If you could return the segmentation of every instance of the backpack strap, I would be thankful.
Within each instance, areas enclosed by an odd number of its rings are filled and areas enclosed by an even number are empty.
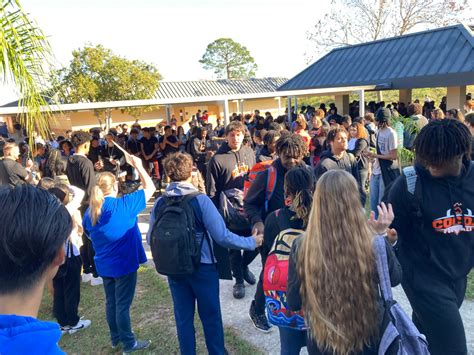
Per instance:
[[[194,197],[203,194],[198,192],[196,193],[192,193],[194,194],[193,198],[191,198],[189,202],[195,214],[196,218],[195,222],[200,225],[200,226],[203,231],[203,237],[200,244],[200,249],[201,249],[205,239],[209,247],[210,252],[212,261],[216,260],[213,251],[209,235],[204,225],[202,211],[200,207],[199,203],[196,198],[195,200]]]
[[[389,271],[385,237],[381,236],[377,236],[374,240],[374,247],[375,255],[377,270],[379,278],[379,284],[382,296],[385,301],[392,301],[393,299]]]
[[[268,209],[268,204],[270,199],[271,199],[276,186],[277,176],[277,172],[276,168],[272,165],[270,165],[267,170],[267,181],[266,185],[265,204],[265,210],[267,213]]]
[[[414,167],[413,166],[409,166],[404,168],[403,169],[403,173],[405,177],[407,185],[408,190],[411,195],[415,195],[415,191],[417,179],[417,173]]]

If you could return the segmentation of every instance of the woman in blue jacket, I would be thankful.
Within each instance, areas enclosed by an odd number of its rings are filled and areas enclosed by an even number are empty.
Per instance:
[[[141,341],[137,340],[131,330],[130,307],[134,296],[139,265],[147,261],[143,246],[137,218],[138,213],[146,208],[146,203],[152,196],[155,190],[153,182],[144,169],[141,160],[136,157],[131,157],[134,168],[138,171],[143,189],[118,198],[118,183],[114,175],[107,172],[100,175],[91,197],[89,207],[84,217],[83,224],[85,231],[91,240],[95,251],[94,259],[98,273],[103,279],[106,301],[106,315],[111,337],[112,346],[116,347],[122,341],[124,354],[149,347],[150,341]]]
[[[172,277],[168,275],[168,280],[173,300],[175,317],[181,354],[192,355],[196,353],[196,346],[194,322],[195,305],[197,301],[199,315],[202,323],[208,352],[212,355],[221,355],[225,354],[224,341],[224,334],[220,307],[219,292],[219,278],[213,250],[213,243],[204,241],[202,244],[200,265],[198,270],[189,276]],[[197,205],[192,198],[190,202],[204,232],[197,230],[196,237],[199,241],[205,238],[204,233],[208,234],[213,241],[225,248],[253,250],[261,245],[263,240],[263,235],[256,235],[247,238],[238,236],[227,229],[223,220],[210,198],[204,194],[200,194],[195,197]],[[192,179],[193,161],[190,155],[176,152],[164,161],[164,167],[166,174],[172,181],[166,189],[165,196],[170,197],[178,197],[197,192],[196,188],[191,183]],[[149,220],[150,226],[147,240],[150,245],[151,231],[155,221],[156,212],[163,206],[165,200],[161,197],[155,204]]]

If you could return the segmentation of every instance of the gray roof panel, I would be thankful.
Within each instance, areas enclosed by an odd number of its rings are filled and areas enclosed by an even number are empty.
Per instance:
[[[472,27],[461,25],[455,25],[401,36],[334,49],[281,86],[278,90],[300,90],[314,88],[348,87],[355,86],[388,84],[388,88],[395,89],[425,87],[443,87],[448,85],[465,85],[474,84],[474,39]]]
[[[229,80],[225,79],[212,81],[208,80],[204,81],[191,81],[175,82],[161,81],[156,97],[160,99],[190,98],[207,96],[211,97],[216,96],[237,95],[248,94],[257,94],[269,92],[274,92],[288,80],[285,78],[276,77],[274,78],[250,79],[242,80]]]

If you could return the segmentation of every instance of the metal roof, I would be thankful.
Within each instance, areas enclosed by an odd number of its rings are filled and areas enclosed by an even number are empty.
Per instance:
[[[301,90],[313,88],[324,88],[367,85],[377,85],[377,89],[393,89],[458,86],[474,84],[474,42],[473,29],[464,25],[455,25],[401,36],[334,49],[323,57],[281,86],[278,90]]]
[[[276,77],[274,78],[248,79],[242,80],[232,80],[224,79],[220,80],[184,81],[175,82],[167,81],[160,81],[160,83],[156,98],[161,99],[168,99],[201,97],[222,96],[249,94],[257,94],[261,93],[274,92],[289,79]]]

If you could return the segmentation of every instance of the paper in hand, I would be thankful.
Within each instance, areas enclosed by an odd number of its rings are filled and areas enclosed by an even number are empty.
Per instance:
[[[112,143],[117,147],[117,148],[123,152],[125,159],[127,163],[128,164],[132,166],[133,166],[132,157],[131,155],[118,144],[115,142]]]

